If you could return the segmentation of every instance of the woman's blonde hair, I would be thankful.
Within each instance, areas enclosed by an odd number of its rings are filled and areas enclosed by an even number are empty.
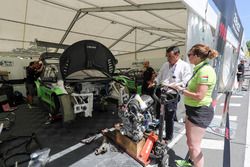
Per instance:
[[[211,59],[215,58],[219,55],[217,51],[213,49],[206,45],[202,44],[197,44],[193,46],[190,50],[190,52],[191,52],[195,55],[196,55],[202,59],[203,60],[208,58]]]

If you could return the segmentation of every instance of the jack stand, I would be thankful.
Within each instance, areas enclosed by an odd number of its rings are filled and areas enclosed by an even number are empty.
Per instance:
[[[158,136],[153,133],[155,132],[151,132],[148,137],[145,144],[144,145],[142,149],[138,158],[139,160],[143,162],[143,164],[147,164],[146,165],[150,163],[149,156],[151,151],[153,147],[153,146],[158,139]]]

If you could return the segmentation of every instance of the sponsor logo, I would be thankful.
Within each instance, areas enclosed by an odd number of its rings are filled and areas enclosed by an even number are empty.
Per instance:
[[[93,46],[89,45],[87,45],[87,48],[90,49],[96,49],[96,46],[91,45]]]
[[[226,41],[227,29],[223,23],[220,23],[219,30],[219,36],[224,40],[222,41]]]
[[[239,36],[239,35],[241,28],[241,24],[240,24],[238,16],[236,12],[235,11],[233,18],[233,29],[235,33],[237,36],[238,38]]]

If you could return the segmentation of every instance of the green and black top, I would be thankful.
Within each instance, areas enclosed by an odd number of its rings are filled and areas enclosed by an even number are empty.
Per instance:
[[[196,92],[197,87],[199,84],[203,84],[208,85],[208,90],[206,93],[205,97],[201,100],[196,100],[190,97],[185,96],[184,99],[184,104],[189,106],[196,107],[204,106],[208,106],[210,105],[212,101],[212,96],[211,98],[212,92],[216,83],[216,74],[212,66],[210,66],[207,60],[205,60],[198,64],[194,67],[194,75],[190,80],[188,83],[187,88],[188,91],[192,92]]]

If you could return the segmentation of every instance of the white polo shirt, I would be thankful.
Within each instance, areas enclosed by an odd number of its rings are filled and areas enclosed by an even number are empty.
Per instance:
[[[164,63],[161,68],[155,80],[157,83],[158,84],[162,84],[162,83],[166,84],[175,83],[173,82],[181,84],[184,88],[185,87],[187,82],[188,82],[192,75],[191,70],[191,68],[189,64],[184,61],[180,59],[172,66],[169,63],[169,62]]]

